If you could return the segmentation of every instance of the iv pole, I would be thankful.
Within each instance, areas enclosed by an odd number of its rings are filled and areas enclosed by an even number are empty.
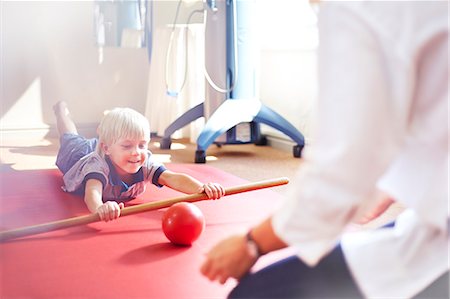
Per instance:
[[[260,102],[256,97],[256,80],[254,58],[255,49],[254,33],[253,29],[254,25],[253,15],[255,0],[225,0],[221,1],[208,1],[208,11],[215,15],[207,19],[206,25],[210,33],[205,36],[206,51],[206,68],[219,78],[219,82],[227,86],[227,93],[221,93],[209,86],[206,92],[206,101],[188,110],[171,124],[166,129],[160,144],[160,149],[170,149],[171,143],[171,136],[174,132],[201,117],[205,116],[207,121],[197,140],[197,148],[195,156],[195,163],[206,163],[206,150],[217,138],[227,132],[225,144],[239,144],[252,142],[259,145],[265,145],[265,138],[261,137],[259,125],[265,124],[284,133],[296,143],[293,147],[293,157],[300,157],[305,143],[303,135],[291,124],[280,115]],[[239,140],[236,136],[236,127],[244,123],[250,123],[251,135],[249,140]],[[220,39],[225,37],[225,50],[220,41],[209,40],[209,38]],[[215,103],[220,105],[214,107]],[[235,24],[238,28],[233,28]]]

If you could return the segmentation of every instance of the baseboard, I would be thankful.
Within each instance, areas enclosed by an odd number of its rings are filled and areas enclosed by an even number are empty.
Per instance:
[[[276,136],[266,135],[267,143],[267,145],[277,149],[289,152],[293,152],[293,146],[297,145],[295,142],[290,139],[285,138]],[[308,144],[308,140],[306,140],[304,144]]]
[[[31,128],[9,129],[0,129],[0,140],[28,139],[33,139],[58,138],[59,135],[57,131],[56,127],[52,125],[46,128]],[[277,149],[289,152],[292,152],[293,147],[297,144],[290,139],[276,136],[266,135],[267,141],[267,145]],[[88,138],[91,138],[96,136],[97,123],[85,123],[77,126],[78,133]],[[308,144],[308,140],[306,140],[306,144]]]
[[[267,141],[267,145],[280,150],[292,152],[292,148],[297,144],[290,140],[278,137],[266,135]]]

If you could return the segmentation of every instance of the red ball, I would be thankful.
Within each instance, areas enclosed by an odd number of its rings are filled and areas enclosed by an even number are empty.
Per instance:
[[[191,203],[185,202],[181,202],[173,205],[164,212],[162,219],[162,228],[165,235],[173,244],[180,245],[190,245],[199,238],[205,227],[205,219],[203,214],[199,208]]]

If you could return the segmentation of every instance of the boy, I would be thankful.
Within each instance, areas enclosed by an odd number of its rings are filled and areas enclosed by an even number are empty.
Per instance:
[[[63,173],[64,185],[63,189],[67,192],[73,192],[84,196],[84,200],[90,212],[99,214],[100,218],[105,222],[116,219],[120,216],[120,211],[124,206],[123,202],[134,198],[143,193],[149,181],[159,187],[165,186],[181,192],[189,194],[205,192],[210,199],[218,199],[224,195],[225,191],[222,185],[215,183],[204,184],[189,175],[168,170],[163,164],[153,160],[152,154],[148,149],[148,144],[150,140],[150,130],[148,120],[141,114],[130,108],[115,108],[104,116],[97,130],[98,139],[86,139],[78,134],[76,127],[69,114],[66,103],[61,101],[54,105],[54,110],[57,120],[57,126],[60,137],[61,146],[57,158],[56,164]]]

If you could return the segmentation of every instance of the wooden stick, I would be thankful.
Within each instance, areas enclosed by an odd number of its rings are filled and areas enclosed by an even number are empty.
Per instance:
[[[0,242],[31,235],[67,228],[91,223],[100,221],[100,216],[96,213],[92,214],[65,219],[38,225],[24,227],[5,231],[0,233]],[[154,202],[150,202],[124,208],[121,211],[121,217],[144,212],[168,207],[179,202],[194,202],[209,199],[205,193],[197,193]],[[275,178],[277,179],[272,179],[230,187],[225,189],[225,196],[272,187],[288,184],[288,178]]]

